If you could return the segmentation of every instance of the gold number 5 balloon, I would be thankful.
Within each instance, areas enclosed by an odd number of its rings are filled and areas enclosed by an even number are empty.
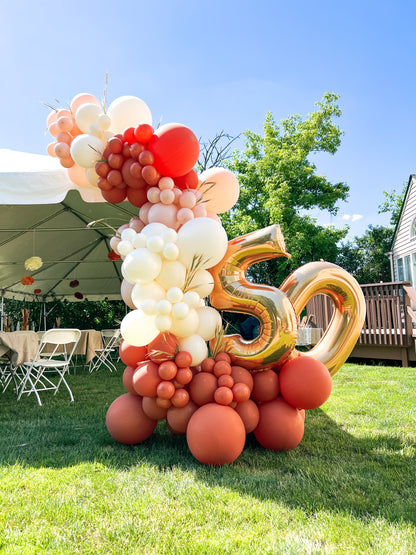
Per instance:
[[[219,264],[210,270],[214,278],[214,289],[210,296],[210,300],[213,307],[231,312],[246,313],[257,317],[260,323],[260,332],[258,337],[250,341],[246,341],[239,335],[227,335],[223,337],[222,348],[229,352],[236,364],[241,363],[247,368],[261,370],[284,359],[295,346],[297,335],[297,318],[294,308],[285,294],[277,288],[248,282],[245,275],[247,268],[254,263],[281,256],[289,257],[285,247],[284,239],[279,226],[275,225],[253,232],[230,241],[225,257]]]

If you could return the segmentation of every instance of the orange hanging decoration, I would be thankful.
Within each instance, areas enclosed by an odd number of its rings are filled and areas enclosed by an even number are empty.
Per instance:
[[[32,276],[28,275],[21,278],[21,283],[24,285],[32,285],[34,282],[34,278]]]

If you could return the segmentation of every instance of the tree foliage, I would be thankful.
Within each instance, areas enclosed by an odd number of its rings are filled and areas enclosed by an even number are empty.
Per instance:
[[[407,183],[404,183],[401,192],[397,192],[394,188],[391,192],[382,191],[385,197],[385,201],[379,205],[379,213],[390,213],[390,225],[395,227],[397,225],[404,199],[407,187]]]
[[[293,258],[254,265],[251,269],[251,276],[254,280],[277,285],[294,269],[304,263],[322,258],[329,261],[335,261],[337,253],[337,244],[346,234],[346,229],[319,226],[307,211],[316,208],[336,214],[338,201],[347,199],[349,187],[344,183],[332,183],[324,176],[317,174],[315,165],[311,160],[313,154],[321,152],[335,154],[341,142],[342,131],[333,121],[342,114],[337,104],[338,95],[326,93],[320,102],[316,103],[317,109],[304,119],[297,115],[290,115],[278,125],[270,112],[266,117],[262,135],[249,131],[245,133],[245,150],[234,152],[232,159],[224,164],[237,176],[241,187],[240,198],[235,207],[221,218],[229,237],[235,237],[274,224],[280,224],[286,243],[287,249]]]

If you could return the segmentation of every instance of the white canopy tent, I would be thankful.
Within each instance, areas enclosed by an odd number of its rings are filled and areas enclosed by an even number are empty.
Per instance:
[[[121,262],[108,260],[109,240],[114,233],[106,224],[116,228],[138,215],[138,209],[127,202],[115,205],[104,202],[97,187],[80,187],[72,183],[57,159],[46,156],[0,149],[0,289],[2,297],[23,300],[40,300],[67,299],[75,301],[74,292],[79,290],[88,300],[111,299],[120,299]],[[24,267],[24,261],[31,256],[40,256],[44,264],[38,271],[28,272]],[[31,286],[22,286],[21,278],[29,273],[35,280]],[[79,286],[75,289],[70,287],[71,280],[79,280]],[[95,225],[88,227],[89,222],[103,220]],[[41,294],[34,295],[34,289],[41,289]]]

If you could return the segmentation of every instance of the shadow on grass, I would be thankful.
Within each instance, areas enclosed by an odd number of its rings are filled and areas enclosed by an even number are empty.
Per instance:
[[[212,487],[224,487],[261,500],[272,500],[311,514],[317,510],[337,511],[350,514],[360,519],[381,517],[393,522],[404,521],[416,523],[416,460],[405,453],[407,448],[398,437],[386,435],[356,438],[345,430],[320,409],[307,412],[304,438],[297,448],[288,452],[272,452],[261,448],[251,433],[247,439],[245,449],[239,458],[231,466],[216,468],[203,466],[194,459],[188,449],[185,436],[170,436],[164,422],[160,422],[154,434],[139,446],[127,446],[116,443],[109,435],[105,426],[105,414],[110,403],[124,391],[120,374],[103,379],[98,374],[73,377],[75,404],[69,404],[66,391],[62,390],[57,397],[47,396],[42,407],[38,407],[33,396],[17,402],[12,390],[0,396],[0,465],[11,465],[17,463],[33,467],[63,468],[84,463],[98,463],[107,467],[125,470],[142,465],[150,465],[164,471],[174,467],[192,473],[198,480]]]

